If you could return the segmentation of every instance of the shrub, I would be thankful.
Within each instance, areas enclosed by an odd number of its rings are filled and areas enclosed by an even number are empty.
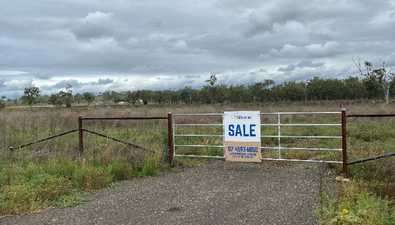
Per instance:
[[[16,214],[20,214],[28,212],[31,212],[45,208],[46,204],[41,201],[37,200],[36,190],[28,186],[22,185],[17,185],[15,186],[5,186],[1,189],[0,202],[0,213],[4,215]]]
[[[74,177],[74,181],[76,186],[80,189],[87,191],[97,189],[99,189],[109,185],[111,182],[111,178],[107,176],[106,177],[106,172],[105,170],[101,168],[97,168],[90,166],[82,166],[84,167],[78,169]]]
[[[325,206],[323,215],[319,215],[318,209],[316,212],[317,216],[321,216],[321,223],[324,224],[394,224],[395,218],[395,207],[390,205],[390,201],[381,198],[365,189],[358,183],[351,183],[343,186],[341,193],[340,202],[332,201],[327,202]]]
[[[6,106],[4,101],[2,100],[0,100],[0,110],[5,109]]]
[[[117,181],[130,179],[131,175],[131,166],[125,163],[121,163],[115,162],[116,163],[112,163],[108,166],[107,170],[113,181]]]

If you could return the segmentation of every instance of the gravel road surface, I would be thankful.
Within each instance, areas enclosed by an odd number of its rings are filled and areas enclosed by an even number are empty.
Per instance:
[[[142,179],[138,178],[119,183],[113,187],[93,192],[88,196],[92,201],[69,208],[53,208],[45,211],[23,216],[0,219],[0,224],[63,224],[67,225],[76,224],[299,224],[318,224],[313,212],[319,203],[318,189],[320,168],[315,164],[304,164],[284,165],[261,163],[241,163],[216,161],[201,166],[185,169],[181,173],[163,175]]]

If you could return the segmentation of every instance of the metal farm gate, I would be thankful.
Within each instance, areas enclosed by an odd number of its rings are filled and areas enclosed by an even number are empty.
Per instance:
[[[261,123],[261,129],[267,127],[273,127],[277,128],[277,135],[265,135],[264,131],[261,134],[261,139],[269,138],[277,140],[277,145],[273,146],[261,146],[262,151],[277,150],[277,157],[269,157],[261,158],[262,161],[277,161],[300,162],[315,162],[320,163],[343,164],[343,173],[347,174],[347,155],[346,132],[346,109],[338,112],[287,112],[261,113],[261,119],[268,116],[276,117],[276,123]],[[208,158],[225,159],[224,136],[225,127],[222,123],[224,113],[198,113],[196,114],[174,114],[171,121],[172,127],[172,149],[170,149],[170,158],[177,157]],[[308,136],[282,135],[282,127],[338,127],[342,135],[336,136]],[[284,147],[281,142],[285,139],[341,139],[341,144],[338,148],[306,147]],[[342,156],[342,161],[324,160],[289,158],[283,158],[283,151],[314,151],[337,152]],[[309,124],[303,123],[282,123],[282,117],[292,115],[329,115],[338,115],[338,119],[339,123],[313,123]],[[217,143],[222,137],[222,144],[204,144],[197,144],[195,143],[191,144],[187,141],[178,139],[181,137],[188,138],[192,137],[205,138],[217,138]],[[187,127],[206,127],[205,133],[199,132],[199,134],[188,132]],[[217,149],[216,155],[210,154],[198,154],[203,149]],[[194,152],[191,154],[179,153],[183,149],[188,149],[188,152]],[[194,122],[189,122],[193,117],[195,121],[208,121],[208,123]],[[216,134],[208,134],[213,130],[217,132]]]

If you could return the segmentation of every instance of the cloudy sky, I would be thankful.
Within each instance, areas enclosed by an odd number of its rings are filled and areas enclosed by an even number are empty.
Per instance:
[[[219,84],[249,84],[271,78],[277,82],[306,80],[315,76],[340,78],[359,75],[351,57],[372,61],[378,67],[384,60],[388,66],[395,66],[395,0],[372,1],[368,0],[307,0],[303,1],[287,0],[164,0],[158,1],[140,0],[1,0],[0,7],[0,95],[19,97],[24,87],[38,85],[44,94],[56,93],[71,83],[75,92],[100,92],[108,90],[119,91],[145,89],[177,89],[189,85],[199,89],[212,73],[217,75]]]

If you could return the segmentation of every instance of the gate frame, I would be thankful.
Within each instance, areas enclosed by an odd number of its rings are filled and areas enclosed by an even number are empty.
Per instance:
[[[277,161],[300,162],[330,163],[335,164],[342,164],[343,173],[346,177],[348,175],[347,166],[347,131],[346,126],[347,120],[346,109],[343,109],[339,112],[288,112],[266,113],[261,113],[261,115],[277,115],[277,124],[261,124],[261,127],[266,126],[278,126],[278,135],[261,135],[261,138],[273,138],[277,137],[279,142],[277,147],[261,147],[261,149],[278,149],[279,154],[279,158],[261,158],[261,161]],[[225,159],[225,155],[224,140],[222,146],[206,145],[177,145],[175,142],[175,137],[225,137],[224,132],[225,130],[223,122],[220,124],[179,124],[175,123],[175,117],[180,116],[222,116],[222,122],[223,120],[224,113],[207,113],[185,114],[173,114],[169,113],[168,116],[169,130],[169,163],[172,164],[175,156],[176,157],[205,158]],[[291,138],[302,139],[306,138],[323,139],[342,139],[342,147],[338,149],[320,148],[285,148],[288,150],[299,150],[322,151],[342,151],[342,161],[309,160],[291,159],[281,159],[281,150],[286,149],[281,147],[281,138]],[[337,126],[341,127],[341,136],[281,136],[281,126],[288,126]],[[308,115],[311,114],[341,114],[341,124],[281,124],[281,115]],[[175,127],[181,127],[184,126],[222,126],[223,135],[189,134],[176,134]],[[176,154],[176,147],[219,148],[223,148],[224,152],[222,156],[192,155],[180,155]]]

